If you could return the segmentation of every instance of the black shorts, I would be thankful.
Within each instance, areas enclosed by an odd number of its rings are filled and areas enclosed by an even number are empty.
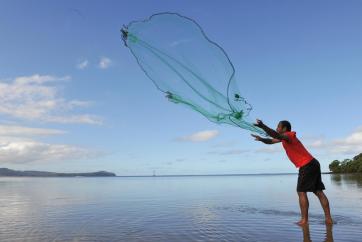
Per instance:
[[[298,181],[297,188],[297,192],[313,192],[323,190],[325,190],[325,187],[322,181],[321,176],[321,171],[319,162],[315,159],[313,159],[307,164],[299,168]]]

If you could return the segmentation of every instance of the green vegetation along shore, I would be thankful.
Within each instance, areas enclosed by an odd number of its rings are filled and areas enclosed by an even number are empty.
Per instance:
[[[329,165],[329,168],[332,173],[362,173],[362,153],[359,154],[352,159],[346,159],[342,161],[336,160],[332,161]]]

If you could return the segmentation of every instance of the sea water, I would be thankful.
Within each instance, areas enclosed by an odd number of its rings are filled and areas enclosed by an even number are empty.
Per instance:
[[[0,241],[136,241],[311,241],[362,241],[362,175],[339,175],[323,174],[322,178],[326,188],[325,192],[330,201],[331,211],[336,224],[331,227],[324,224],[324,215],[318,199],[313,193],[309,193],[310,211],[309,226],[302,228],[295,224],[300,218],[300,212],[296,190],[297,174],[279,174],[274,175],[196,176],[166,177],[102,177],[46,178],[0,177]]]

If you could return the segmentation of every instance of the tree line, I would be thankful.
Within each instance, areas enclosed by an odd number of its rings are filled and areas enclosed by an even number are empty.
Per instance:
[[[354,159],[346,159],[342,161],[336,160],[332,161],[329,165],[329,168],[331,172],[336,173],[362,173],[362,153],[352,158]]]

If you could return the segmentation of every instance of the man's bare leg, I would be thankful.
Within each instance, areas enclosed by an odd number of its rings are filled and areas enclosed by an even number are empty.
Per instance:
[[[301,212],[301,220],[298,222],[296,223],[299,225],[304,225],[308,224],[308,215],[309,203],[308,199],[307,194],[306,192],[298,192],[300,208]]]
[[[333,221],[330,212],[329,202],[327,197],[326,196],[323,191],[317,191],[313,193],[319,198],[320,202],[325,214],[325,218],[326,224],[333,224]]]
[[[331,224],[326,224],[326,236],[324,241],[327,242],[331,242],[335,241],[333,239],[333,234],[332,229],[333,225]]]

